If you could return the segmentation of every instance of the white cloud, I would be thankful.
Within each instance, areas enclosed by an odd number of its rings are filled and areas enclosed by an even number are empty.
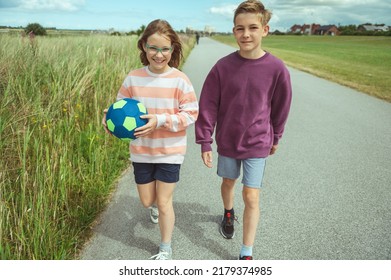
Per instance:
[[[216,7],[211,7],[209,10],[209,12],[213,14],[222,15],[229,18],[233,18],[234,12],[237,7],[237,5],[229,4],[228,5],[224,5]]]
[[[78,10],[81,6],[83,6],[85,1],[83,0],[23,0],[20,6],[26,9],[33,10],[52,10],[67,11],[69,12]]]
[[[298,7],[303,6],[301,7],[308,6],[332,6],[334,7],[350,5],[352,6],[359,5],[373,5],[383,1],[375,0],[280,0],[278,1],[274,1],[273,5],[280,6],[291,6]]]

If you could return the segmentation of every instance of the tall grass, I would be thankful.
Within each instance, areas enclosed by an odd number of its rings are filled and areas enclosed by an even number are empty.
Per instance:
[[[0,39],[0,238],[0,259],[71,259],[75,258],[93,221],[106,205],[115,181],[128,164],[128,151],[127,144],[106,135],[101,126],[102,111],[115,99],[117,91],[128,71],[140,66],[135,37],[87,36],[25,39],[15,36],[2,35]],[[190,51],[191,46],[187,46],[186,54]]]
[[[391,80],[388,78],[391,71],[391,37],[371,36],[269,36],[264,39],[262,44],[263,48],[280,58],[288,65],[324,78],[350,87],[385,100],[391,102]],[[215,36],[216,39],[227,44],[237,47],[236,41],[233,36]]]

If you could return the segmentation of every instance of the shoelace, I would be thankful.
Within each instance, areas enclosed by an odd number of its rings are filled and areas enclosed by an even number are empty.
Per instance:
[[[155,255],[154,255],[149,259],[162,260],[168,260],[169,254],[168,252],[164,251],[159,251],[159,253]]]
[[[157,207],[151,207],[151,212],[152,216],[157,217],[159,216],[159,212]]]
[[[233,224],[232,223],[231,219],[239,223],[239,222],[236,216],[231,216],[231,213],[229,212],[225,215],[227,219],[227,224],[229,225]]]

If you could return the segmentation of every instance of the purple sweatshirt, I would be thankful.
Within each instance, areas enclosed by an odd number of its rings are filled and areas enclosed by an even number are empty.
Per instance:
[[[269,155],[272,145],[276,145],[283,134],[291,104],[292,92],[289,72],[281,60],[268,53],[258,59],[246,59],[240,56],[237,51],[219,60],[210,71],[203,85],[199,103],[199,117],[195,124],[196,138],[196,143],[201,145],[201,152],[211,151],[212,135],[216,126],[216,136],[217,152],[224,156],[238,159],[257,158],[264,158]]]

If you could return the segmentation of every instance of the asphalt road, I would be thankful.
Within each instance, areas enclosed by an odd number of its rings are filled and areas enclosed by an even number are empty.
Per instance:
[[[277,154],[268,159],[261,198],[261,217],[254,252],[254,259],[277,260],[391,260],[391,104],[350,89],[290,68],[294,95],[291,113]],[[202,164],[199,147],[194,140],[194,126],[188,130],[188,152],[181,170],[181,178],[174,195],[174,206],[176,213],[176,223],[172,242],[174,259],[191,260],[228,260],[237,258],[242,240],[242,224],[237,225],[235,239],[225,240],[218,232],[218,225],[221,219],[223,208],[220,196],[220,179],[216,174],[216,167],[209,169]],[[101,217],[90,240],[81,254],[81,259],[94,260],[144,260],[156,253],[160,240],[159,227],[150,222],[148,211],[141,206],[130,167],[120,179],[111,203]],[[206,38],[201,38],[200,43],[192,52],[183,69],[192,81],[197,93],[199,93],[206,75],[217,60],[235,49]],[[241,186],[238,182],[235,195],[235,211],[241,222],[243,210]]]

